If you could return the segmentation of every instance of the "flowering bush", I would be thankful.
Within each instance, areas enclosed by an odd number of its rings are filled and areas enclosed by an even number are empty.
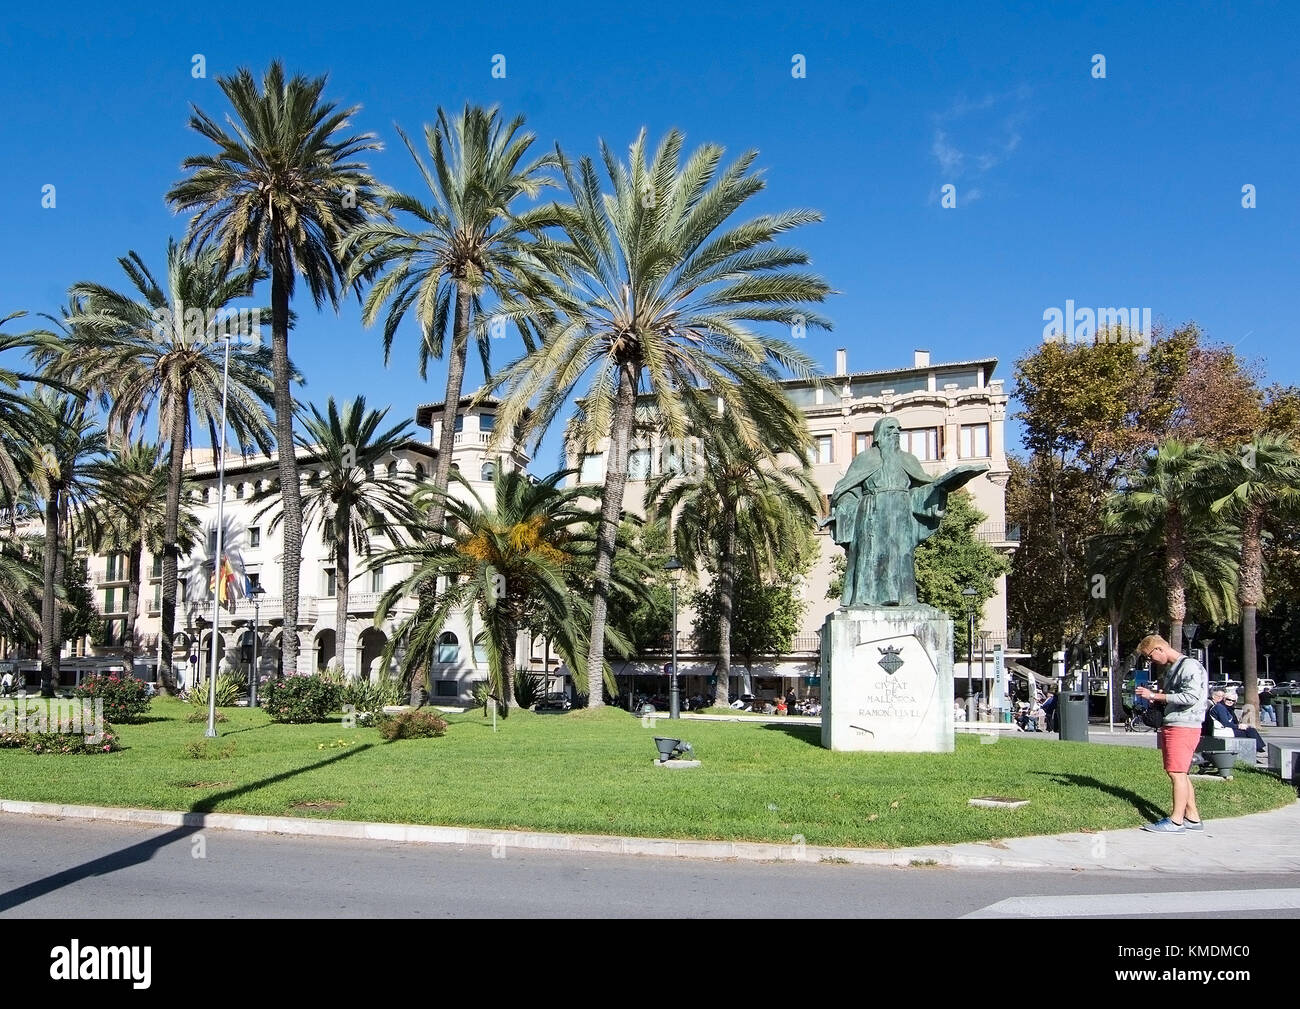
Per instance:
[[[105,720],[109,722],[133,722],[148,711],[152,699],[145,683],[133,676],[112,673],[107,675],[91,674],[74,691],[74,697],[95,700],[102,699]]]
[[[103,733],[96,742],[88,742],[86,736],[81,734],[52,732],[12,732],[0,733],[0,748],[23,749],[35,754],[99,754],[113,752],[121,749],[119,736],[105,723]]]
[[[338,709],[340,701],[340,691],[338,685],[317,676],[288,676],[281,680],[268,682],[259,699],[262,707],[275,722],[294,723],[305,723],[323,721],[332,712]]]
[[[403,712],[395,716],[385,715],[375,719],[375,725],[386,740],[392,741],[397,739],[439,737],[445,734],[448,724],[445,720],[430,711],[415,710]]]

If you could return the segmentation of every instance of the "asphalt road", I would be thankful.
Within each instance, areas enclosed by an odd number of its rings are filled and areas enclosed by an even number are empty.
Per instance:
[[[509,852],[502,859],[487,848],[295,837],[0,814],[0,918],[503,918],[765,918],[1168,917],[1300,918],[1300,875],[1230,873],[1145,880],[1129,873],[861,867],[841,864],[760,863],[545,852]]]

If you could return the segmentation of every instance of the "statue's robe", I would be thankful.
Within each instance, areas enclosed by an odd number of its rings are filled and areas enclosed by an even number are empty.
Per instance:
[[[882,452],[876,445],[858,454],[832,492],[831,503],[835,541],[846,548],[847,564],[841,601],[843,605],[901,605],[917,603],[914,563],[914,549],[937,530],[943,516],[950,487],[945,478],[930,477],[913,454],[900,451]]]

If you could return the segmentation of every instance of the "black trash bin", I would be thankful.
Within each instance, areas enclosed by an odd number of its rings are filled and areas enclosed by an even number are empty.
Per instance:
[[[1063,740],[1076,741],[1088,741],[1088,702],[1086,694],[1069,692],[1058,695],[1056,708],[1059,720],[1059,738]]]
[[[1292,724],[1292,710],[1290,697],[1281,697],[1274,700],[1274,708],[1278,727],[1290,727]]]

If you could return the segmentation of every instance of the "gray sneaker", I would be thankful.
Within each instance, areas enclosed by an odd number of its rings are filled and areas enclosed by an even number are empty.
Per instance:
[[[1183,825],[1185,830],[1193,832],[1204,832],[1204,826],[1203,821],[1194,821],[1186,819],[1185,820]]]
[[[1166,817],[1154,823],[1144,825],[1141,829],[1152,832],[1177,833],[1181,833],[1186,831],[1185,825],[1174,823],[1170,818]]]

